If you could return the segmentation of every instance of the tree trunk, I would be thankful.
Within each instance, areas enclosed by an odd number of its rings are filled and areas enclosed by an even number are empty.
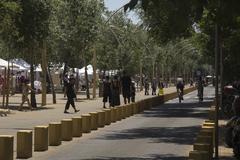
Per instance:
[[[85,64],[85,77],[86,89],[86,93],[87,99],[90,99],[89,84],[88,75],[87,69],[87,67]]]
[[[164,64],[162,64],[162,82],[164,82]]]
[[[7,73],[6,86],[6,103],[5,107],[7,110],[9,103],[9,96],[10,82],[10,69],[9,60],[8,63]]]
[[[143,89],[143,80],[142,67],[142,61],[140,59],[140,91],[144,90]]]
[[[79,90],[79,69],[77,69],[76,75],[76,79],[75,86],[76,94]]]
[[[31,84],[31,88],[35,90],[34,85],[34,66],[32,61],[31,60],[30,69],[30,76]],[[37,107],[35,93],[34,91],[31,91],[31,105],[34,109],[35,108]]]
[[[4,71],[4,81],[2,87],[2,92],[3,96],[2,107],[5,108],[5,104],[6,92],[6,79],[7,75],[6,77],[7,72],[7,68],[5,66]]]
[[[46,48],[46,44],[47,43],[43,42],[42,47],[42,66],[41,64],[42,70],[42,106],[45,106],[47,102],[47,95],[46,97],[47,91],[47,87],[46,89],[47,83],[46,81],[47,77],[47,57]]]
[[[96,81],[97,83],[96,70],[96,51],[94,47],[93,54],[93,98],[96,98],[96,90],[97,84]]]
[[[53,100],[53,104],[56,104],[56,94],[53,82],[52,78],[49,67],[47,69],[47,73],[49,77],[50,81],[50,83],[52,94]]]

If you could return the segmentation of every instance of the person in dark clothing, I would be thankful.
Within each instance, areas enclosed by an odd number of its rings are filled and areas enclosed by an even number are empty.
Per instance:
[[[81,110],[77,110],[75,106],[74,99],[75,97],[76,99],[76,94],[74,88],[75,80],[74,78],[70,78],[69,81],[70,82],[66,85],[66,89],[67,101],[65,107],[64,113],[70,113],[66,110],[68,110],[70,106],[70,103],[73,108],[74,108],[75,112],[79,112]]]
[[[149,95],[149,83],[147,77],[144,82],[145,94],[145,95]]]
[[[135,91],[136,93],[135,83],[136,82],[132,81],[131,86],[131,102],[135,102],[135,93],[136,95]]]
[[[154,77],[152,81],[152,87],[151,85],[152,89],[152,95],[156,95],[157,85],[157,81],[155,77]]]
[[[176,85],[177,93],[181,92],[182,97],[180,98],[183,100],[185,99],[183,98],[184,92],[184,80],[183,82],[182,78],[178,78],[177,84]]]
[[[131,97],[130,92],[131,80],[130,76],[126,75],[126,73],[124,70],[123,75],[123,76],[121,80],[122,89],[122,93],[124,100],[125,105],[126,103],[130,103],[130,95]]]
[[[66,92],[67,86],[69,82],[68,75],[66,73],[65,76],[63,78],[63,82],[64,88],[63,86],[64,97],[66,97]]]
[[[114,76],[114,77],[111,83],[111,96],[112,94],[111,99],[111,105],[112,107],[120,105],[120,83],[117,76]]]
[[[111,102],[111,83],[109,79],[109,76],[106,76],[106,78],[104,82],[103,83],[103,108],[106,108],[105,103],[108,102],[109,102],[109,106]]]

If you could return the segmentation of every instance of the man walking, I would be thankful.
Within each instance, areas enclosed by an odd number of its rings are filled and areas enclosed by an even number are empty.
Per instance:
[[[70,103],[73,108],[74,108],[75,112],[79,112],[81,110],[77,110],[75,106],[74,99],[75,97],[76,99],[76,94],[74,88],[75,80],[74,78],[70,78],[69,81],[70,82],[66,85],[66,89],[67,101],[65,107],[64,113],[70,113],[66,110],[68,110],[70,106]]]
[[[111,90],[111,83],[109,79],[109,76],[106,76],[106,78],[103,83],[103,108],[106,108],[105,103],[109,101],[109,107],[111,103],[111,93],[112,95]]]

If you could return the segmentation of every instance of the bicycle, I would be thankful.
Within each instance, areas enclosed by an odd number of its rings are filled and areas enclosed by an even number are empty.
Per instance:
[[[183,99],[183,94],[181,90],[178,90],[178,94],[179,102],[180,104]]]

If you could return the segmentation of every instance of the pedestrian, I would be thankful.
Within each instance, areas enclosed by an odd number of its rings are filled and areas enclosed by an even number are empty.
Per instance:
[[[164,89],[163,91],[164,86],[163,82],[159,82],[159,85],[158,86],[159,90],[158,95],[163,95],[164,93]]]
[[[111,105],[112,107],[120,105],[120,83],[118,79],[118,77],[116,74],[111,82],[111,94],[112,92],[111,101]]]
[[[149,83],[147,77],[144,82],[145,94],[145,95],[149,95]]]
[[[132,81],[131,86],[131,102],[135,102],[135,98],[136,92],[135,83],[136,82]]]
[[[121,79],[122,93],[124,100],[124,102],[125,104],[130,103],[130,92],[131,80],[130,76],[127,75],[125,70],[124,72],[123,70],[123,77]]]
[[[21,87],[22,86],[21,92],[22,90],[22,102],[19,107],[18,110],[21,111],[22,111],[23,105],[26,101],[28,103],[28,107],[32,110],[32,104],[31,106],[30,101],[28,97],[29,93],[29,91],[34,91],[35,93],[35,90],[31,88],[29,84],[29,80],[27,79],[25,79],[22,83]]]
[[[65,76],[63,78],[63,82],[64,88],[63,86],[64,97],[66,97],[66,92],[67,86],[69,82],[68,75],[66,73]]]
[[[105,104],[107,103],[105,102],[109,102],[109,107],[111,103],[111,93],[112,95],[111,90],[111,83],[109,77],[110,76],[106,76],[106,77],[103,83],[103,108],[106,108]]]
[[[74,98],[76,98],[76,94],[74,88],[75,80],[74,78],[70,78],[69,81],[69,83],[67,83],[66,88],[67,101],[65,107],[64,113],[69,113],[67,110],[69,109],[70,105],[72,106],[75,112],[79,112],[81,110],[77,110],[75,106]]]
[[[152,81],[152,86],[151,84],[152,90],[152,95],[156,95],[157,86],[157,82],[155,76]]]

